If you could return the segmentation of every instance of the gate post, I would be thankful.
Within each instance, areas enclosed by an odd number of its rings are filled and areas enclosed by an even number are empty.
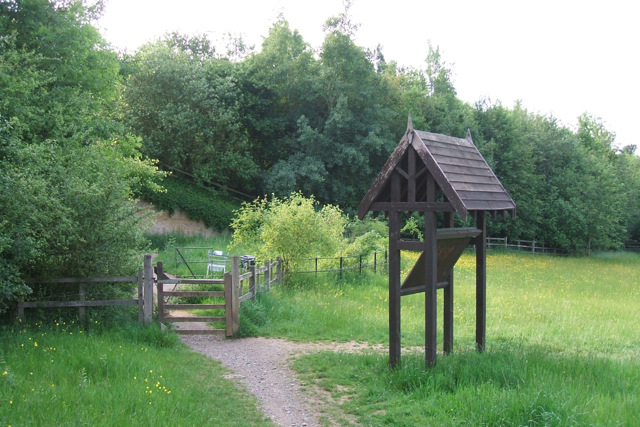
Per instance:
[[[232,290],[232,278],[230,273],[225,273],[224,276],[225,302],[225,336],[229,337],[233,336],[233,321]]]
[[[164,307],[164,284],[159,281],[164,279],[163,266],[162,262],[158,262],[156,270],[157,278],[157,291],[158,305],[157,303],[158,311],[158,320],[161,324],[165,321],[164,314],[165,316]]]
[[[239,328],[239,309],[240,307],[238,290],[239,292],[239,256],[235,255],[232,258],[232,271],[231,275],[232,281],[231,297],[232,313],[233,315],[232,320],[232,333],[236,333]]]
[[[150,324],[152,320],[153,294],[153,269],[151,255],[144,255],[144,287],[143,291],[144,303],[144,320],[143,318],[145,324]]]
[[[251,260],[249,264],[249,268],[248,268],[251,273],[251,277],[249,279],[249,291],[252,295],[252,300],[256,300],[256,267],[255,260]]]

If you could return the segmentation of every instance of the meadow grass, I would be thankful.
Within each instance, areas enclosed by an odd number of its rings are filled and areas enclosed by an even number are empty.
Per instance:
[[[404,349],[401,367],[392,371],[388,369],[388,356],[384,353],[354,354],[323,352],[302,357],[295,362],[295,367],[305,378],[332,393],[341,410],[356,416],[364,425],[489,425],[493,426],[640,425],[640,315],[640,255],[628,253],[601,254],[587,258],[565,258],[490,251],[488,255],[487,330],[487,351],[482,354],[475,352],[475,261],[473,253],[465,253],[455,267],[455,337],[453,354],[439,357],[436,368],[425,369],[423,353],[416,349]],[[388,296],[386,276],[352,275],[341,281],[331,277],[300,276],[291,279],[287,285],[260,296],[254,307],[248,306],[245,310],[262,311],[264,320],[254,329],[262,335],[305,341],[356,341],[387,344],[388,340]],[[402,347],[424,346],[424,293],[402,298]],[[404,253],[403,274],[407,274],[418,254]],[[439,330],[441,335],[442,316],[440,299]]]
[[[255,399],[224,378],[227,372],[219,363],[205,356],[191,352],[174,335],[161,332],[157,325],[146,328],[131,324],[101,328],[97,324],[83,325],[61,321],[46,325],[41,323],[25,326],[4,326],[0,333],[0,426],[104,426],[127,425],[196,426],[213,425],[236,426],[262,426],[273,425],[257,411]]]

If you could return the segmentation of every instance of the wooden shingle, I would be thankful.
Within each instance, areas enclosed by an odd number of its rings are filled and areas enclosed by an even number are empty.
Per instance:
[[[405,178],[401,184],[402,202],[406,202],[407,211],[420,211],[420,202],[425,200],[424,193],[425,175],[414,174],[410,178],[406,169],[417,171],[425,168],[432,175],[447,201],[463,220],[467,218],[467,211],[504,211],[515,217],[516,205],[498,179],[473,142],[469,131],[466,138],[459,138],[417,130],[413,129],[409,120],[409,128],[360,204],[359,213],[360,219],[370,210],[388,210],[387,206],[390,201],[390,187],[389,178],[395,169]],[[410,150],[414,150],[420,160],[416,165],[406,166]],[[452,210],[441,205],[442,211]],[[411,193],[409,198],[406,193]]]

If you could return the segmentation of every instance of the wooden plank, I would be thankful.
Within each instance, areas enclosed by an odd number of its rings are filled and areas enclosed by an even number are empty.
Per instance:
[[[153,302],[153,269],[151,255],[144,255],[144,278],[143,293],[144,305],[143,309],[144,311],[143,316],[145,324],[150,324],[152,320]]]
[[[459,173],[478,176],[484,176],[489,177],[494,175],[489,166],[480,168],[479,167],[459,166],[443,164],[444,165],[440,165],[441,170],[446,174],[451,173]]]
[[[423,285],[421,286],[417,286],[409,288],[401,288],[401,296],[411,295],[417,293],[425,292],[425,286]],[[448,287],[449,283],[445,281],[446,282],[438,282],[437,285],[437,289],[445,289]]]
[[[224,279],[167,279],[163,280],[158,280],[159,283],[166,284],[224,284]]]
[[[478,159],[472,159],[453,157],[438,155],[434,154],[434,157],[440,165],[446,165],[476,168],[485,169],[489,167],[484,160],[478,156]]]
[[[476,148],[468,140],[451,136],[439,134],[416,130],[416,132],[425,142],[430,141],[443,143],[460,147],[471,147]]]
[[[225,297],[225,291],[165,291],[164,294],[165,296],[176,297]]]
[[[482,158],[477,151],[469,150],[468,147],[462,150],[449,146],[442,146],[433,144],[429,144],[428,147],[430,151],[434,157],[440,157],[440,156],[457,158],[462,159],[476,160]]]
[[[498,184],[496,177],[492,176],[481,176],[472,174],[458,173],[448,173],[447,177],[453,186],[457,183],[471,183],[494,184]]]
[[[222,329],[217,329],[195,330],[173,329],[173,331],[178,334],[181,335],[224,335],[226,330]]]
[[[416,180],[415,176],[416,170],[416,154],[415,149],[411,146],[407,147],[408,165],[408,171],[407,194],[407,202],[411,203],[416,201]]]
[[[438,281],[437,272],[437,214],[434,212],[425,212],[424,217],[424,263],[425,279],[424,283],[425,289],[425,361],[427,366],[432,366],[436,364],[437,350],[437,285]],[[435,201],[436,197],[436,181],[430,173],[427,182],[427,201]]]
[[[252,292],[248,292],[248,293],[239,297],[239,301],[240,303],[248,299],[252,299],[254,297],[254,293]]]
[[[400,216],[398,211],[390,211],[389,214],[389,362],[392,369],[400,362],[401,354],[401,305],[400,282],[401,267],[400,250],[397,243],[400,239]],[[391,176],[391,200],[397,203],[400,199],[400,178],[398,173],[394,172]]]
[[[259,278],[256,273],[256,269],[255,260],[251,261],[249,267],[249,271],[251,275],[249,279],[249,292],[251,295],[252,299],[255,299],[256,293],[257,293],[256,288],[256,280],[260,281],[259,280]]]
[[[453,187],[459,192],[464,191],[484,192],[482,191],[490,192],[500,192],[504,193],[504,189],[496,182],[490,183],[464,182],[452,182]]]
[[[214,309],[225,310],[225,304],[164,304],[164,310],[183,310],[204,309]]]
[[[447,280],[448,286],[445,287],[443,293],[443,352],[447,354],[451,353],[453,349],[454,327],[454,275],[453,268],[450,268]],[[444,213],[443,224],[445,228],[453,230],[454,224],[454,220],[453,215],[449,213]]]
[[[248,279],[253,276],[251,275],[254,273],[250,272],[248,272],[241,275],[239,275],[238,280],[240,282],[244,280]]]
[[[110,306],[115,306],[138,305],[138,299],[133,299],[129,300],[97,300],[75,301],[49,301],[27,302],[20,303],[22,307],[29,308],[74,307],[87,307]]]
[[[457,229],[439,229],[437,233],[437,277],[438,282],[443,282],[447,280],[449,273],[473,237],[480,234],[482,231],[474,228],[467,228]],[[402,289],[412,288],[418,286],[422,286],[425,281],[424,258],[424,253],[421,253],[419,257],[402,284]]]
[[[137,282],[137,276],[119,276],[117,277],[105,277],[83,278],[63,278],[41,279],[34,278],[24,279],[25,283],[34,284],[43,284],[54,283],[58,284],[69,283],[94,283],[109,282],[113,283],[118,282]]]
[[[84,302],[86,298],[84,283],[80,283],[79,286],[79,301]],[[86,309],[85,311],[85,306],[80,306],[79,309],[79,318],[80,322],[85,320]]]
[[[502,201],[511,202],[512,200],[506,192],[502,191],[468,191],[464,190],[459,192],[460,197],[466,202],[469,201],[489,201],[487,202],[496,201]]]
[[[225,283],[225,289],[224,293],[225,297],[225,335],[230,338],[233,334],[232,317],[233,317],[231,301],[232,297],[232,282],[231,273],[225,273],[224,277]]]
[[[483,211],[478,211],[476,225],[476,227],[482,231],[478,236],[476,240],[476,347],[479,352],[484,352],[486,347],[486,213]]]
[[[232,258],[231,276],[232,280],[231,298],[232,316],[232,330],[234,335],[238,331],[239,327],[239,311],[240,307],[239,296],[239,256],[235,255]]]
[[[156,285],[157,289],[157,297],[158,305],[157,303],[158,311],[158,320],[161,325],[164,321],[165,312],[164,307],[164,284],[158,281]],[[157,262],[156,273],[157,278],[165,277],[164,276],[163,266],[162,262]]]
[[[454,211],[454,207],[449,202],[373,202],[370,207],[370,211],[388,211],[395,210],[401,212],[407,212],[411,211],[418,212],[418,211],[423,212],[435,211],[440,212],[450,212]]]
[[[165,316],[164,318],[165,322],[207,322],[205,323],[214,322],[225,322],[225,316],[205,316],[183,317],[177,317]]]
[[[407,241],[402,240],[398,241],[396,246],[399,250],[403,250],[420,251],[424,249],[424,243],[421,241]]]

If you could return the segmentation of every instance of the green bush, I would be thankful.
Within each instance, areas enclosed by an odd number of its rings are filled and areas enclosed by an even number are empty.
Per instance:
[[[172,215],[177,207],[191,219],[197,221],[202,220],[207,227],[211,227],[218,231],[227,229],[232,220],[234,210],[240,207],[240,203],[228,196],[211,188],[205,188],[178,178],[169,176],[160,183],[166,191],[155,191],[147,187],[140,190],[139,197],[154,204],[158,209],[167,211]]]
[[[245,203],[237,213],[231,225],[234,230],[232,246],[245,243],[261,259],[281,257],[285,272],[293,271],[301,260],[314,256],[333,256],[345,243],[344,234],[346,223],[346,218],[338,207],[330,205],[319,207],[313,196],[306,198],[300,193],[293,193],[287,198],[258,199],[251,203]]]

